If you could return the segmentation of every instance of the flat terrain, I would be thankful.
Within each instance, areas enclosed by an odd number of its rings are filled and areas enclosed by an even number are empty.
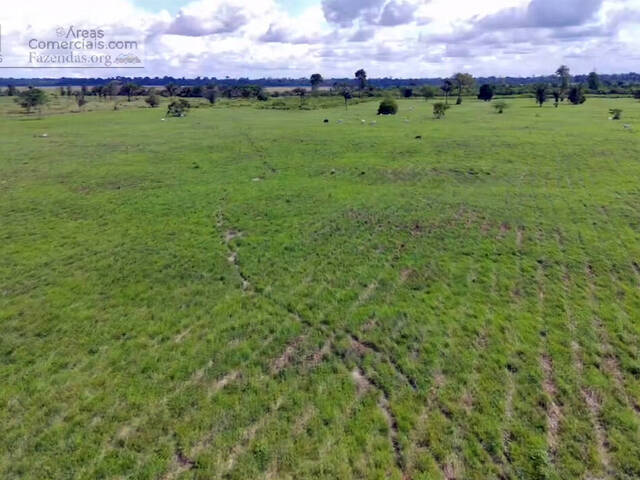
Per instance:
[[[243,107],[197,107],[186,118],[161,120],[165,110],[137,107],[26,117],[6,97],[0,98],[0,327],[0,477],[4,479],[468,479],[640,479],[640,103],[627,99],[590,99],[583,106],[536,107],[532,99],[512,100],[504,115],[494,114],[489,104],[471,100],[448,111],[446,120],[431,119],[431,105],[423,100],[401,101],[397,117],[375,118],[377,102],[313,111],[281,111]],[[624,109],[622,121],[607,120],[612,106]]]

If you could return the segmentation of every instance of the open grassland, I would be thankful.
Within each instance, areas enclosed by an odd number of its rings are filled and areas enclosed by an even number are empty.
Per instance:
[[[400,479],[640,479],[640,104],[628,99],[590,99],[585,105],[537,108],[531,100],[513,100],[503,116],[477,100],[452,108],[444,121],[431,120],[431,105],[421,100],[401,101],[397,117],[375,118],[376,103],[313,111],[279,111],[248,108],[197,108],[185,118],[160,120],[165,109],[128,108],[30,118],[13,114],[0,117],[0,478],[7,479]],[[611,107],[624,109],[622,122],[607,120]],[[16,108],[3,98],[5,112]]]

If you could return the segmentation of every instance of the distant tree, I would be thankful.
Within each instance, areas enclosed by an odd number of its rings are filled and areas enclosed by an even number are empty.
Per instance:
[[[442,102],[437,102],[433,104],[433,112],[434,118],[439,119],[440,119],[444,118],[446,114],[446,110],[447,110],[451,107],[447,104]]]
[[[185,117],[188,111],[191,106],[187,100],[182,98],[173,101],[169,104],[166,116],[173,117]]]
[[[67,86],[66,88],[66,92],[67,96],[71,96],[73,93],[72,88],[71,86]]]
[[[63,88],[62,85],[59,90],[60,90],[60,96],[64,96],[66,95],[66,91],[64,86]]]
[[[440,87],[443,92],[445,99],[445,104],[449,105],[448,104],[448,97],[451,92],[453,89],[453,84],[451,80],[446,78],[443,82],[442,86]]]
[[[491,101],[494,95],[494,90],[492,86],[488,84],[482,84],[479,90],[478,99],[485,101]]]
[[[562,65],[556,70],[555,75],[559,77],[560,81],[560,87],[563,92],[567,90],[569,86],[571,80],[570,71],[569,67],[565,65]]]
[[[558,89],[554,89],[552,92],[552,94],[554,98],[555,103],[557,104],[560,102],[561,98],[561,93]]]
[[[427,101],[435,97],[435,92],[433,87],[425,85],[420,88],[420,92],[423,97],[424,97],[426,102]]]
[[[463,89],[472,87],[474,83],[474,80],[472,75],[468,73],[457,73],[452,77],[452,81],[456,88],[458,92],[458,96],[457,103],[458,104],[462,103],[462,93]]]
[[[541,108],[543,105],[547,100],[547,86],[542,84],[539,84],[534,87],[534,90],[536,101]]]
[[[259,102],[260,101],[264,102],[269,100],[269,95],[263,89],[259,89],[261,90],[256,94],[256,98]]]
[[[588,88],[592,90],[598,90],[600,87],[600,80],[598,75],[595,71],[588,73],[587,83],[588,81]]]
[[[128,100],[126,101],[131,102],[132,97],[136,94],[140,87],[137,84],[131,82],[124,84],[121,88],[119,94],[122,95],[126,95]]]
[[[614,108],[609,110],[610,115],[612,115],[611,119],[614,120],[620,120],[622,115],[623,110],[622,110],[618,108]]]
[[[91,95],[94,95],[100,98],[102,97],[103,91],[103,86],[95,86],[91,88]]]
[[[165,90],[167,94],[169,97],[173,97],[177,95],[178,94],[180,90],[180,86],[172,82],[173,83],[170,83],[165,86]]]
[[[82,85],[81,88],[81,93],[84,97],[85,96],[88,94],[88,89],[86,85]]]
[[[14,96],[18,94],[16,87],[13,85],[8,85],[7,90],[7,96]]]
[[[364,90],[367,84],[367,74],[365,70],[363,69],[359,69],[359,70],[355,72],[355,77],[357,81],[359,90]]]
[[[495,102],[492,105],[496,112],[496,113],[501,114],[505,111],[504,110],[508,108],[508,104],[505,101],[499,100]]]
[[[15,100],[21,107],[25,109],[27,113],[31,113],[34,108],[37,108],[39,110],[48,102],[48,98],[46,94],[43,90],[36,88],[31,87],[23,91],[18,94]]]
[[[112,81],[107,84],[103,86],[101,92],[102,92],[102,96],[106,99],[106,97],[111,97],[111,98],[115,97],[120,90],[120,82],[116,81]]]
[[[208,100],[211,105],[215,104],[219,94],[218,89],[216,85],[210,84],[203,91],[203,97]]]
[[[348,102],[353,96],[350,88],[344,86],[341,90],[340,94],[343,98],[345,103],[345,109],[349,108],[348,107]]]
[[[395,115],[398,110],[398,104],[394,99],[390,98],[386,98],[381,101],[378,110],[378,115]]]
[[[310,81],[312,89],[313,92],[316,92],[324,80],[321,74],[317,73],[311,74]]]
[[[633,94],[634,98],[640,100],[640,90],[635,90]]]
[[[583,89],[582,85],[578,85],[571,88],[569,92],[568,97],[569,101],[574,105],[579,105],[585,103],[586,99]]]
[[[160,102],[160,100],[158,96],[154,90],[153,89],[145,99],[145,102],[152,108],[154,108],[158,106]]]
[[[306,89],[298,87],[292,90],[292,93],[300,98],[300,103],[301,107],[303,105],[306,94]]]
[[[80,92],[75,92],[75,97],[77,105],[80,110],[88,103],[84,95]]]
[[[409,87],[405,87],[401,89],[401,93],[404,98],[409,98],[413,96],[413,89]]]

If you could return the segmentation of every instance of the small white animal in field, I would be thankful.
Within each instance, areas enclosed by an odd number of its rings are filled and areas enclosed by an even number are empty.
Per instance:
[[[47,135],[49,134],[45,133],[41,135],[42,138],[46,138],[49,136]]]
[[[625,124],[623,125],[624,129],[630,129],[632,128],[630,124]]]
[[[167,119],[163,118],[162,117],[161,121],[165,121]]]
[[[361,121],[362,124],[365,124],[366,122],[365,118],[364,120],[363,118]]]

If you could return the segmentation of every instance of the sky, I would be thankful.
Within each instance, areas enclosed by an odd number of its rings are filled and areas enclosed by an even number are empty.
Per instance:
[[[95,4],[85,0],[21,0],[18,7],[0,11],[0,77],[114,76],[237,77],[306,77],[317,72],[326,77],[353,77],[354,72],[363,67],[371,77],[445,77],[462,70],[477,76],[522,76],[551,74],[561,64],[567,64],[573,73],[619,73],[640,70],[640,0],[404,0],[112,0]],[[89,42],[102,40],[104,45]]]

